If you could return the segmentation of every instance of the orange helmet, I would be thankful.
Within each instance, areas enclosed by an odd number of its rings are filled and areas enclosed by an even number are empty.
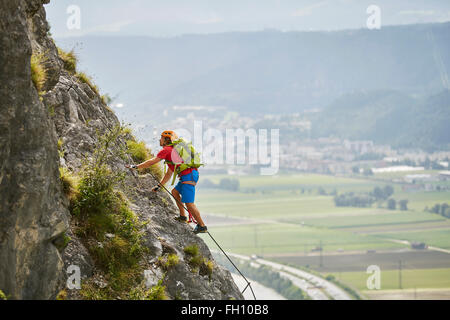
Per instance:
[[[173,141],[177,139],[177,136],[175,132],[170,130],[167,130],[162,132],[161,137],[168,137]]]

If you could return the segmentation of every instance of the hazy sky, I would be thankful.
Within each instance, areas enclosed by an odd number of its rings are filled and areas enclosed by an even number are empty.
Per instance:
[[[46,7],[53,36],[60,37],[86,35],[90,34],[171,36],[189,33],[212,33],[234,31],[251,31],[267,29],[276,29],[284,31],[299,30],[331,30],[364,28],[369,15],[366,11],[370,5],[379,6],[381,14],[381,25],[392,25],[450,21],[450,0],[219,0],[78,0],[52,0]],[[80,29],[68,29],[67,24],[68,20],[74,27],[73,12],[66,12],[71,5],[77,5],[80,13]]]

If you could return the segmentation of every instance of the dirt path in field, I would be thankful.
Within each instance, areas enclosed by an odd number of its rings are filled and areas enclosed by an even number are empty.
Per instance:
[[[430,246],[428,246],[428,250],[438,251],[441,252],[450,254],[450,250],[436,247]],[[396,243],[405,244],[410,246],[411,244],[412,243],[406,240],[392,239],[385,239],[387,240]]]

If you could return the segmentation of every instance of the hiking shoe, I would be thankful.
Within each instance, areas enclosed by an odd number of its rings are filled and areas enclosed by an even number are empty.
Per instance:
[[[204,226],[203,227],[197,224],[194,230],[192,231],[196,234],[201,233],[205,233],[207,232],[207,228],[208,227]]]
[[[188,221],[187,222],[187,217],[185,216],[181,216],[181,215],[177,217],[176,216],[175,220],[180,222],[184,222],[187,223]]]

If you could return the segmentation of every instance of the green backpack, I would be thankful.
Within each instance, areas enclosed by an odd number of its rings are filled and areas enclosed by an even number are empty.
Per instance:
[[[192,142],[187,142],[181,138],[168,145],[170,145],[176,150],[183,161],[183,163],[175,163],[166,160],[165,163],[174,165],[175,167],[174,175],[172,181],[173,186],[176,176],[179,175],[183,171],[189,168],[198,168],[203,165],[200,161],[201,161],[200,157],[200,153],[196,152]]]

